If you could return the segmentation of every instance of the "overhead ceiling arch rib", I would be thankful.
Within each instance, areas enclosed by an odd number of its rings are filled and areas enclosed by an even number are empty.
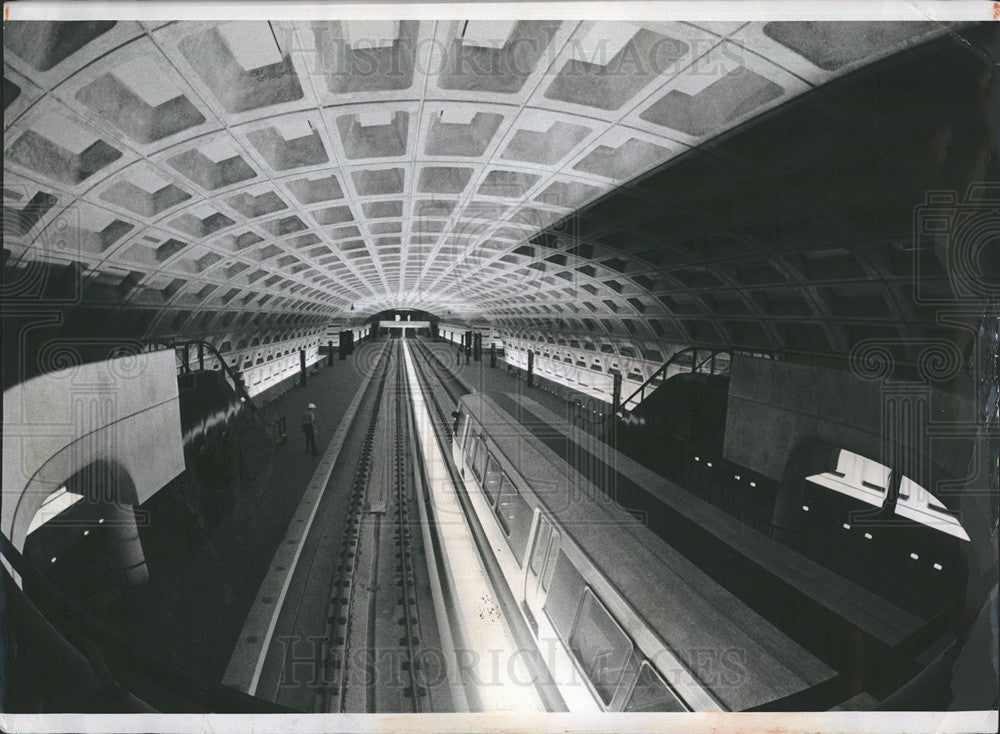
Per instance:
[[[95,284],[109,283],[123,294],[119,308],[157,308],[153,331],[219,327],[230,313],[300,314],[318,323],[361,309],[423,308],[467,320],[480,316],[512,330],[594,327],[608,337],[643,342],[755,339],[771,349],[801,338],[832,351],[844,350],[864,328],[866,302],[895,323],[911,315],[901,302],[898,257],[854,251],[834,236],[867,232],[853,212],[862,193],[843,185],[833,192],[845,210],[836,214],[815,207],[818,172],[843,139],[833,134],[843,110],[853,110],[850,88],[821,85],[955,29],[936,24],[574,22],[514,20],[489,24],[387,18],[377,23],[245,21],[156,24],[122,21],[77,28],[56,48],[53,23],[22,24],[5,35],[5,79],[18,88],[5,120],[5,209],[21,213],[5,244],[15,262],[41,259],[77,263]],[[827,149],[776,151],[771,131],[786,114],[798,124],[810,119],[827,132]],[[62,252],[52,242],[68,220],[76,247]],[[862,115],[853,129],[870,139],[883,123]],[[846,291],[824,280],[824,267],[851,281]],[[826,233],[826,250],[799,245],[800,240]],[[781,180],[813,183],[776,196]],[[805,321],[791,313],[804,303]]]

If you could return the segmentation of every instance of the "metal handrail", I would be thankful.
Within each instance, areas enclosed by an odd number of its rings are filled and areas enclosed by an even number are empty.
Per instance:
[[[263,411],[251,397],[238,373],[227,363],[218,349],[207,340],[176,341],[156,340],[152,344],[174,349],[175,351],[189,349],[193,346],[202,348],[201,358],[203,358],[205,349],[218,361],[221,370],[229,377],[234,389],[242,399],[242,403],[249,406],[252,413],[263,425],[277,446],[283,446],[287,441],[287,432],[285,416],[281,416],[273,421],[268,419]],[[187,361],[190,357],[189,353],[183,351],[181,374],[185,374],[191,370]]]
[[[699,372],[706,364],[710,364],[710,374],[726,374],[721,371],[717,373],[715,368],[716,358],[722,354],[730,355],[726,366],[731,368],[732,358],[735,354],[744,354],[752,356],[763,356],[773,359],[782,357],[779,352],[730,347],[690,346],[677,352],[642,383],[640,387],[619,403],[612,411],[608,418],[613,418],[624,412],[627,404],[638,396],[636,407],[646,398],[646,390],[654,381],[663,377],[669,368],[685,355],[692,354],[690,373]],[[703,352],[707,352],[707,356],[699,362],[698,355]]]
[[[715,374],[715,358],[720,354],[729,354],[731,364],[731,356],[735,350],[729,347],[688,347],[673,354],[669,360],[661,366],[632,393],[621,401],[611,415],[616,415],[624,410],[626,405],[638,396],[636,407],[645,399],[647,389],[654,381],[663,377],[669,368],[679,361],[684,355],[691,354],[691,372],[697,372],[707,363],[711,362],[711,374]],[[697,354],[707,350],[708,356],[699,363]]]
[[[159,340],[153,343],[177,350],[188,349],[193,346],[205,349],[219,362],[221,370],[230,378],[237,393],[244,401],[265,424],[270,426],[271,422],[266,418],[258,405],[254,402],[240,376],[235,372],[215,346],[206,340],[172,341]],[[182,374],[187,373],[190,369],[187,359],[190,355],[184,354],[185,359],[181,370]]]

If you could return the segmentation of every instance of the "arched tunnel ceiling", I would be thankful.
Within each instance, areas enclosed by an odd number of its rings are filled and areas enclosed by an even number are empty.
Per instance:
[[[592,315],[575,328],[675,343],[708,340],[706,329],[725,328],[706,315],[702,331],[686,317],[713,307],[688,291],[723,283],[715,305],[725,313],[727,298],[747,311],[747,329],[763,332],[762,347],[780,340],[767,314],[796,304],[755,299],[740,280],[754,274],[694,268],[688,277],[644,274],[627,236],[657,238],[671,222],[649,219],[649,198],[625,229],[586,233],[584,247],[553,249],[528,243],[543,230],[619,186],[788,100],[872,61],[946,32],[937,23],[651,23],[542,21],[425,21],[168,23],[5,23],[5,264],[43,260],[81,264],[89,280],[113,285],[125,306],[157,310],[149,331],[211,330],[228,312],[307,314],[315,323],[392,308],[417,308],[459,319],[486,318],[513,334],[520,329],[571,330],[566,315]],[[610,251],[623,246],[631,254],[609,260]],[[830,336],[826,346],[843,349],[843,340]],[[600,219],[599,205],[582,222]]]

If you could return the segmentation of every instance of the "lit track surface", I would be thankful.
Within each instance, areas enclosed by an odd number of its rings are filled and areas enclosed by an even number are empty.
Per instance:
[[[463,507],[462,491],[454,479],[447,448],[450,435],[441,420],[444,414],[441,395],[432,388],[426,370],[419,373],[408,342],[404,342],[408,378],[414,405],[415,421],[439,536],[446,551],[449,572],[456,585],[463,590],[454,613],[463,634],[467,653],[465,674],[474,679],[483,710],[515,710],[519,711],[558,710],[562,703],[535,655],[524,651],[533,650],[527,630],[519,629],[511,607],[513,600],[502,593],[503,584],[489,583],[497,579],[498,569],[491,568],[492,553],[483,551],[484,538],[475,517]],[[544,681],[539,687],[528,681]],[[430,403],[424,395],[431,394]]]
[[[454,709],[426,564],[423,533],[415,530],[416,503],[410,414],[398,347],[390,343],[382,347],[370,377],[322,461],[327,477],[323,491],[306,494],[245,627],[227,673],[227,681],[253,694],[303,712],[351,712],[388,713]]]
[[[484,531],[457,476],[450,452],[451,431],[448,416],[460,394],[449,383],[455,380],[430,353],[430,349],[423,343],[407,341],[406,346],[407,364],[425,467],[434,498],[439,502],[439,536],[452,541],[454,552],[447,553],[456,582],[463,590],[459,603],[478,597],[468,589],[475,589],[486,596],[504,621],[503,634],[499,628],[490,630],[493,639],[488,646],[479,628],[483,620],[480,605],[475,605],[456,615],[465,621],[466,641],[476,645],[470,648],[470,656],[483,670],[488,659],[492,661],[489,674],[494,680],[506,670],[512,692],[498,699],[501,686],[479,686],[484,711],[512,706],[518,710],[565,711],[566,706],[541,656],[537,653],[531,633],[517,609],[517,602],[507,588]],[[489,679],[480,674],[475,677],[481,683]],[[498,667],[496,660],[510,661]]]

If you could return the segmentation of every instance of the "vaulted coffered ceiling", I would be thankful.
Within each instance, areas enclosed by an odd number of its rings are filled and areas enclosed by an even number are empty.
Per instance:
[[[202,329],[234,312],[306,314],[325,320],[395,308],[417,308],[458,319],[481,317],[516,327],[519,317],[544,315],[555,288],[542,277],[544,254],[523,243],[605,193],[722,133],[832,78],[945,31],[941,24],[913,23],[456,21],[404,20],[335,22],[17,22],[4,24],[5,264],[43,260],[78,264],[91,280],[113,286],[126,306],[155,308],[173,331],[196,319]],[[573,271],[573,279],[613,314],[662,312],[665,303],[640,283],[597,261]],[[615,320],[600,322],[614,333]]]

